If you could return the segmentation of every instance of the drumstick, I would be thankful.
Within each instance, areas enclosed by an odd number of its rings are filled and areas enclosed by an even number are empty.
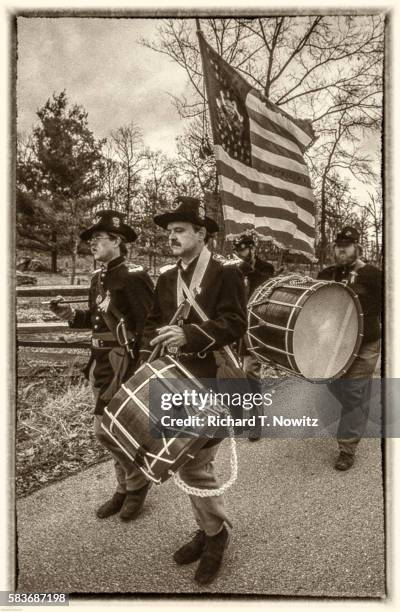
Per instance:
[[[44,305],[50,305],[52,302],[57,301],[57,303],[63,304],[80,303],[87,303],[88,299],[89,298],[73,298],[57,300],[57,298],[52,299],[54,300],[46,301],[42,301],[41,304]]]
[[[172,325],[176,322],[184,308],[187,304],[187,299],[184,299],[179,306],[174,315],[168,324],[168,325]],[[157,355],[161,348],[161,343],[159,343],[153,350],[146,362],[147,363],[149,363],[155,359]]]

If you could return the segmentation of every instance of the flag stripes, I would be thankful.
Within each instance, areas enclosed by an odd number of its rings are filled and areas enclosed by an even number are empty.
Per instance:
[[[226,177],[222,177],[221,184],[221,189],[226,196],[227,203],[242,212],[248,212],[256,216],[266,215],[276,219],[289,220],[298,224],[298,228],[309,238],[313,238],[313,231],[310,225],[311,215],[305,211],[299,211],[298,207],[295,203],[278,197],[264,196],[252,193],[248,188],[243,188]]]
[[[308,174],[308,169],[302,157],[277,144],[268,141],[263,137],[254,129],[254,123],[250,121],[251,133],[251,141],[253,144],[253,148],[256,147],[261,150],[269,153],[275,157],[275,165],[281,165],[290,169],[293,169],[304,174]]]
[[[203,35],[199,35],[213,135],[218,178],[227,238],[232,238],[247,230],[255,230],[262,239],[272,241],[282,248],[310,256],[314,256],[315,220],[315,204],[308,170],[303,154],[314,138],[311,123],[295,119],[265,99],[255,90],[205,42]]]
[[[280,109],[273,110],[269,107],[273,106],[266,101],[261,100],[258,94],[255,90],[251,90],[248,94],[246,100],[246,104],[250,117],[256,120],[261,126],[276,132],[286,139],[295,143],[303,152],[311,142],[313,137],[313,132],[311,128],[308,134],[299,126],[294,118],[289,119]]]
[[[252,164],[253,168],[272,177],[275,177],[296,185],[300,185],[311,188],[310,180],[308,176],[288,168],[284,166],[282,162],[276,156],[273,160],[268,152],[264,152],[258,147],[252,146]],[[277,165],[277,161],[281,165]],[[292,189],[294,187],[288,187]]]
[[[220,176],[227,176],[243,187],[248,187],[255,194],[259,193],[263,195],[274,195],[294,202],[314,216],[314,203],[312,199],[312,190],[306,187],[298,186],[294,192],[293,185],[274,177],[270,177],[252,168],[246,166],[240,162],[231,159],[219,145],[214,147],[217,160],[217,170]]]
[[[225,201],[230,203],[226,207],[237,211],[240,218],[243,219],[246,214],[246,221],[253,217],[254,223],[261,219],[269,219],[273,228],[278,229],[281,222],[281,228],[292,233],[297,231],[298,235],[307,243],[313,236],[307,223],[299,219],[295,210],[283,209],[279,209],[265,206],[262,212],[254,202],[245,200],[241,197],[231,192],[225,191],[225,194],[228,196]],[[266,221],[262,224],[266,225]]]
[[[301,150],[297,145],[272,131],[265,129],[258,123],[251,118],[250,122],[253,135],[257,134],[263,140],[259,142],[269,143],[269,146],[275,145],[278,146],[282,154],[286,154],[290,157],[300,162],[304,161]]]

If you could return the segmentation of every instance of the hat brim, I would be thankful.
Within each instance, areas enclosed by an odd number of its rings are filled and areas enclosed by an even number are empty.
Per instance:
[[[164,229],[167,229],[168,224],[172,222],[181,221],[189,222],[206,228],[207,232],[211,234],[215,233],[219,231],[219,227],[217,223],[212,219],[206,216],[203,219],[195,216],[188,213],[188,214],[176,211],[177,212],[170,212],[161,214],[154,217],[154,222],[158,225]]]
[[[118,229],[110,228],[109,226],[101,222],[100,222],[87,229],[80,233],[80,239],[84,241],[88,241],[92,236],[95,232],[104,231],[110,234],[114,234],[119,235],[123,237],[128,244],[137,240],[137,235],[135,231],[129,226],[125,224],[121,224]]]
[[[348,246],[352,244],[357,244],[359,243],[355,240],[351,239],[339,239],[341,240],[336,240],[334,243],[335,246]]]

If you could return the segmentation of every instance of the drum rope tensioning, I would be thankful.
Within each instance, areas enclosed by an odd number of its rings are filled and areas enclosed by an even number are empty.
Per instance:
[[[200,497],[220,496],[237,480],[238,466],[236,443],[233,427],[228,424],[230,444],[230,464],[231,472],[227,481],[216,489],[201,489],[187,485],[177,473],[180,467],[195,457],[195,454],[205,446],[210,438],[211,428],[205,428],[198,435],[186,430],[176,430],[179,436],[167,438],[160,429],[158,437],[150,434],[150,421],[158,429],[158,421],[149,409],[150,393],[150,381],[155,379],[170,393],[180,392],[183,380],[189,379],[194,387],[204,392],[204,387],[179,361],[168,355],[155,359],[162,345],[157,344],[146,363],[142,365],[130,379],[124,383],[105,409],[102,425],[103,429],[146,477],[150,481],[160,484],[172,476],[176,485],[188,494]],[[205,414],[222,415],[229,416],[229,411],[222,403],[217,408],[210,406],[206,408]],[[182,300],[169,325],[174,324],[188,306],[188,295]],[[188,415],[193,406],[185,406]]]
[[[231,452],[230,459],[231,473],[227,482],[217,489],[200,489],[189,487],[176,473],[182,465],[194,458],[195,454],[205,446],[213,430],[206,426],[197,433],[183,429],[175,429],[178,435],[167,438],[160,428],[157,417],[150,412],[149,408],[151,380],[156,380],[168,393],[178,393],[182,391],[183,381],[189,379],[192,387],[204,392],[204,386],[177,361],[170,356],[166,356],[153,362],[144,364],[129,380],[124,383],[105,409],[102,425],[103,429],[146,477],[150,481],[160,484],[175,474],[175,483],[187,493],[202,497],[219,496],[237,480],[237,462],[236,443],[232,426],[228,426]],[[202,414],[209,415],[229,415],[227,408],[219,402],[218,406],[207,406]],[[197,413],[192,405],[185,405],[186,415]],[[158,432],[157,436],[151,433],[149,425],[150,421]],[[215,426],[215,432],[220,427]]]

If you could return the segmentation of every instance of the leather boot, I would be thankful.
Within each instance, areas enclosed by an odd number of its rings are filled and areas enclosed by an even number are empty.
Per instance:
[[[229,533],[225,526],[223,526],[222,530],[214,536],[206,536],[205,548],[201,556],[200,562],[194,577],[196,582],[203,585],[208,584],[214,580],[221,566],[224,553],[228,543],[229,537]]]
[[[185,564],[189,564],[199,559],[200,558],[205,546],[206,536],[205,532],[201,530],[198,530],[192,540],[180,548],[174,553],[173,557],[176,562],[181,565]]]
[[[103,504],[97,509],[96,514],[98,518],[106,518],[119,512],[124,502],[126,494],[124,493],[115,492],[113,497]]]
[[[148,491],[150,487],[151,483],[148,483],[140,489],[132,491],[128,491],[120,512],[119,515],[122,520],[127,521],[134,520],[139,514],[143,507]]]
[[[355,458],[355,457],[354,453],[347,453],[343,451],[340,451],[339,455],[336,461],[335,466],[336,469],[341,471],[345,471],[349,469],[353,466]]]

